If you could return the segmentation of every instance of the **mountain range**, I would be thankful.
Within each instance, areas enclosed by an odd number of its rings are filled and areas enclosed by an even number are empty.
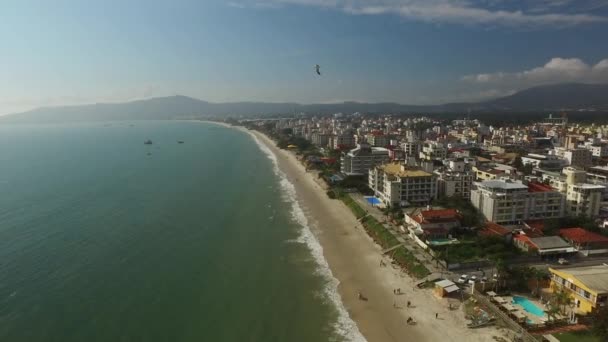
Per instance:
[[[608,111],[608,84],[591,84],[570,83],[539,86],[520,91],[512,95],[487,101],[472,103],[451,103],[440,105],[409,105],[394,103],[371,103],[349,102],[330,104],[311,104],[251,102],[213,103],[185,96],[161,97],[122,103],[110,103],[54,107],[44,107],[20,113],[0,116],[0,123],[41,123],[131,120],[156,120],[203,117],[211,117],[276,115],[298,113],[321,114],[362,112],[360,113],[415,114],[436,113],[493,112],[569,111],[586,110]]]

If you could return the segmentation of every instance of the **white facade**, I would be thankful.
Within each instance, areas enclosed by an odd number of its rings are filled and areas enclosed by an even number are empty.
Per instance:
[[[577,216],[581,215],[585,216],[594,217],[598,216],[603,195],[606,188],[605,186],[581,183],[576,184],[569,184],[567,192],[567,213],[572,216]]]
[[[366,137],[368,144],[375,147],[384,147],[388,146],[389,142],[389,137],[385,135],[381,134],[367,134]]]
[[[520,221],[532,219],[543,219],[564,217],[565,207],[565,198],[561,193],[549,190],[537,191],[531,191],[528,186],[518,181],[502,180],[489,180],[491,181],[475,182],[475,189],[471,190],[471,202],[483,215],[487,220],[497,223],[517,223]]]
[[[445,171],[443,172],[435,172],[438,176],[437,182],[438,184],[438,196],[453,197],[461,197],[465,199],[469,199],[472,185],[474,177],[474,173],[470,172],[463,172]]]
[[[445,159],[447,156],[447,150],[443,144],[433,141],[426,141],[423,145],[421,150],[419,154],[420,159],[428,160],[432,160],[436,159],[441,160]]]
[[[437,183],[435,175],[418,169],[407,168],[405,165],[392,163],[377,166],[370,170],[369,175],[369,185],[376,195],[385,205],[392,206],[423,206],[428,205],[431,201],[437,197]]]
[[[355,146],[355,139],[354,135],[350,134],[340,134],[342,135],[338,135],[334,136],[332,149],[338,149],[342,147],[345,147],[350,148]]]
[[[378,147],[371,147],[365,144],[362,144],[341,157],[341,172],[347,175],[366,175],[370,169],[377,165],[385,163],[389,161],[389,149]]]
[[[311,141],[313,145],[321,147],[327,147],[330,139],[329,135],[324,133],[314,132],[311,136]]]

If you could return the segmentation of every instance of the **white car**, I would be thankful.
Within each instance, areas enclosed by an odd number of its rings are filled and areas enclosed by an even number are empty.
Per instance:
[[[467,282],[468,276],[469,275],[464,274],[462,275],[461,275],[459,279],[456,281],[461,284],[465,284]]]
[[[477,277],[474,275],[472,276],[471,276],[468,282],[468,283],[472,285],[477,281]]]

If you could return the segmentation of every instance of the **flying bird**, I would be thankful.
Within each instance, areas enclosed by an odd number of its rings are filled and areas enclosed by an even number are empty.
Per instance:
[[[319,75],[321,75],[320,69],[320,65],[317,64],[315,67],[316,73]]]

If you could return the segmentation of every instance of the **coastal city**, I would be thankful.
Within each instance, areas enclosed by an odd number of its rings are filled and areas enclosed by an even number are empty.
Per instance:
[[[525,124],[488,125],[467,115],[455,120],[408,116],[345,114],[323,116],[295,115],[289,118],[222,120],[232,126],[243,126],[261,138],[268,139],[287,156],[295,158],[315,187],[322,189],[326,198],[348,209],[362,230],[376,245],[376,260],[382,268],[390,267],[414,285],[406,289],[403,281],[395,283],[393,295],[406,294],[407,301],[393,303],[393,308],[405,310],[406,325],[416,326],[423,319],[421,306],[438,307],[444,311],[425,314],[432,319],[451,319],[463,329],[453,332],[465,336],[485,335],[478,340],[569,341],[578,334],[605,329],[608,322],[608,151],[608,125],[572,122],[565,113],[549,114],[543,119]],[[357,301],[368,302],[367,289],[357,289]]]

